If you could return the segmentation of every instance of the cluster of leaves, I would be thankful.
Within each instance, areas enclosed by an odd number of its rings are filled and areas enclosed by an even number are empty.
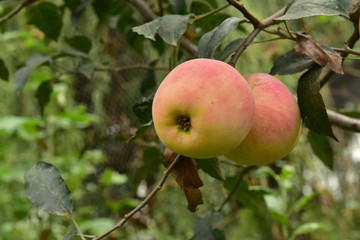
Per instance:
[[[321,86],[320,77],[323,67],[327,67],[332,71],[339,74],[343,74],[342,65],[342,57],[329,46],[321,45],[314,40],[309,34],[300,32],[293,33],[289,32],[288,38],[296,42],[294,49],[277,58],[269,74],[287,75],[296,74],[306,71],[300,78],[298,82],[297,95],[302,118],[304,125],[312,131],[322,136],[327,136],[338,141],[334,134],[328,117],[323,99],[320,93]],[[216,51],[223,42],[226,36],[239,27],[239,24],[247,22],[239,18],[235,17],[228,17],[220,24],[208,32],[202,35],[198,43],[197,57],[206,58],[213,58],[224,61],[242,45],[244,45],[244,38],[239,38],[232,41],[221,50]],[[342,1],[334,0],[323,2],[293,1],[288,5],[284,15],[280,17],[273,19],[276,23],[284,22],[314,16],[340,16],[349,19],[349,12],[353,7],[351,1]],[[181,40],[189,24],[194,24],[194,20],[191,15],[181,16],[183,15],[169,14],[155,19],[140,26],[133,27],[132,30],[150,39],[155,40],[155,35],[158,33],[162,40],[170,44],[175,45]],[[324,145],[313,145],[316,154],[320,152],[325,153],[330,145],[327,138],[323,137],[322,141]],[[330,167],[333,165],[327,159],[324,159],[322,154],[317,155]],[[353,21],[356,27],[357,23],[355,18]],[[176,22],[178,24],[167,24]]]

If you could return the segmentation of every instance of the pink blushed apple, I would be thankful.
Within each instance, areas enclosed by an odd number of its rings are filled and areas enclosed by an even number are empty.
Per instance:
[[[247,137],[242,141],[240,145],[230,152],[224,155],[229,159],[244,165],[259,165],[271,163],[284,157],[294,148],[299,138],[301,127],[301,121],[299,109],[296,100],[288,88],[278,79],[268,74],[259,73],[244,75],[248,83],[252,90],[256,105],[255,116],[252,127]]]
[[[155,130],[162,143],[171,150],[177,153],[188,157],[200,159],[210,158],[222,155],[234,149],[246,136],[251,128],[255,111],[255,105],[251,90],[244,78],[235,68],[223,62],[210,59],[193,59],[180,64],[167,75],[158,88],[155,94],[152,107],[152,113]]]

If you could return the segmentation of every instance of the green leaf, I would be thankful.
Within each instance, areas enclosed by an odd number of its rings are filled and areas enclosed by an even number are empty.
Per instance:
[[[217,27],[202,36],[199,42],[198,57],[201,58],[212,58],[214,55],[216,49],[222,42],[227,35],[231,32],[236,29],[241,20],[240,18],[232,17],[230,17],[224,21]]]
[[[189,11],[194,14],[196,15],[200,15],[210,11],[212,10],[212,6],[211,5],[208,1],[200,0],[192,0],[191,3]]]
[[[280,196],[272,194],[268,194],[264,196],[264,197],[266,204],[271,214],[272,218],[280,223],[282,224],[280,225],[288,225],[290,221],[286,214],[286,204],[283,198]]]
[[[241,180],[241,181],[235,192],[235,195],[234,195],[238,202],[251,209],[258,213],[262,214],[267,211],[265,210],[267,209],[266,204],[264,198],[264,194],[265,196],[266,192],[260,189],[251,189],[249,188],[247,183],[245,180]],[[237,176],[233,176],[235,177],[230,177],[225,179],[224,183],[224,187],[229,190],[231,190],[234,186],[237,180]]]
[[[136,130],[135,134],[131,136],[128,140],[129,144],[130,143],[134,141],[145,133],[149,127],[150,128],[152,125],[152,120],[147,123],[143,124]]]
[[[26,60],[25,65],[25,66],[19,69],[15,72],[14,79],[14,85],[16,90],[18,91],[22,90],[22,89],[27,81],[29,76],[33,69],[34,69],[46,63],[52,62],[52,58],[50,56],[46,55],[35,55]]]
[[[307,138],[315,155],[325,164],[328,168],[333,169],[334,157],[334,152],[330,142],[328,138],[322,135],[320,135],[312,131],[309,131]]]
[[[58,7],[54,4],[49,2],[40,2],[42,3],[32,5],[29,7],[27,13],[28,23],[34,25],[43,32],[44,32],[47,37],[56,41],[60,34],[62,26],[62,16],[59,11]]]
[[[329,136],[335,140],[338,141],[332,130],[330,121],[329,120],[322,97],[320,93],[320,84],[318,78],[321,72],[322,68],[318,65],[316,65],[303,74],[299,79],[297,91],[298,101],[302,119],[305,126],[311,130],[321,135]]]
[[[314,193],[307,195],[303,196],[298,200],[296,201],[292,207],[292,212],[298,212],[304,209],[305,206],[313,199],[321,193],[319,192],[314,192]]]
[[[25,175],[25,191],[29,199],[39,208],[51,214],[63,216],[70,215],[73,209],[71,194],[64,180],[62,179],[60,171],[54,166],[46,162],[40,161],[28,171]]]
[[[81,4],[82,0],[64,0],[65,5],[73,12],[75,12],[78,6]]]
[[[92,42],[91,41],[88,37],[84,36],[72,36],[74,37],[66,38],[65,40],[71,47],[80,51],[84,53],[89,53],[90,50],[92,46]]]
[[[192,15],[177,15],[167,15],[160,17],[158,17],[151,21],[142,25],[138,26],[132,28],[133,31],[150,39],[155,41],[155,33],[159,33],[160,37],[168,44],[176,46],[178,41],[184,33],[186,31],[189,20]]]
[[[216,55],[216,59],[221,61],[225,61],[228,56],[237,50],[244,41],[246,39],[239,38],[241,39],[237,39],[228,44],[224,49],[217,54]]]
[[[9,76],[9,72],[3,60],[1,58],[0,60],[0,78],[4,80],[8,81]]]
[[[302,234],[305,234],[314,232],[322,228],[322,225],[320,223],[316,222],[310,222],[301,225],[297,227],[291,235],[289,239],[292,240],[293,240],[298,236]]]
[[[159,27],[159,34],[162,39],[169,44],[176,46],[178,41],[186,31],[188,23],[189,20],[192,15],[166,15],[161,18],[161,23]]]
[[[315,0],[317,1],[311,0],[293,0],[288,6],[284,15],[275,20],[290,20],[319,15],[334,16],[338,16],[336,15],[342,16],[348,18],[348,12],[350,1],[348,0]]]
[[[59,53],[58,55],[54,56],[54,58],[69,57],[76,57],[85,59],[90,60],[90,59],[89,55],[86,54],[82,52],[75,49],[67,49],[69,50],[64,50]]]
[[[43,122],[39,119],[27,117],[11,116],[7,116],[5,117],[0,118],[0,135],[11,135],[15,134],[22,139],[29,141],[32,141],[37,140],[45,136],[41,130],[41,126],[43,126]]]
[[[80,128],[84,128],[89,127],[90,124],[94,123],[98,120],[97,116],[92,114],[88,113],[85,105],[79,105],[71,109],[67,109],[67,110],[60,114],[54,115],[49,116],[48,121],[50,123],[55,125],[56,127],[65,129]]]
[[[225,235],[223,231],[215,227],[223,218],[223,216],[218,212],[210,212],[212,213],[207,213],[197,218],[195,224],[195,235],[194,240],[225,240]]]
[[[51,81],[44,81],[46,82],[42,82],[38,88],[35,94],[38,104],[39,105],[41,114],[43,115],[44,109],[50,100],[51,95],[53,90]]]
[[[112,5],[113,1],[111,0],[93,0],[92,2],[93,8],[96,14],[100,21],[103,21],[107,19],[107,17],[112,9],[113,6]]]
[[[140,91],[142,95],[145,95],[149,93],[154,90],[155,86],[156,88],[155,71],[152,69],[148,69],[144,77],[141,82]],[[156,61],[154,61],[150,63],[149,66],[154,66],[156,65]]]
[[[142,124],[145,124],[152,120],[152,104],[153,98],[151,97],[146,97],[148,98],[143,98],[132,107],[132,110],[135,114]]]
[[[140,35],[144,35],[144,37],[155,41],[155,36],[161,24],[161,17],[159,17],[147,23],[143,24],[139,26],[133,27],[132,30]]]
[[[108,185],[115,184],[120,185],[126,183],[128,180],[127,175],[123,174],[120,174],[112,169],[107,168],[102,174],[100,179],[99,181],[101,185]]]
[[[115,225],[115,221],[113,219],[107,218],[101,218],[99,217],[95,219],[90,219],[84,220],[79,224],[80,226],[78,227],[84,231],[88,232],[91,234],[99,235],[103,233],[104,231],[104,229],[108,229]]]
[[[223,175],[220,168],[219,159],[215,158],[210,158],[212,159],[195,159],[198,165],[204,172],[208,174],[212,177],[219,180],[223,181],[224,179]]]
[[[360,119],[360,111],[340,111],[338,112],[349,117],[354,118]]]
[[[134,185],[138,185],[141,181],[151,174],[156,173],[158,172],[159,168],[162,163],[162,159],[163,159],[162,153],[158,147],[148,147],[144,149],[143,154],[143,165],[138,169],[137,170],[134,178],[132,182]]]
[[[80,73],[85,77],[88,79],[92,79],[92,78],[94,71],[95,67],[93,62],[89,61],[87,62],[85,62],[79,66],[78,71]]]
[[[90,0],[64,0],[64,1],[66,5],[71,11],[71,20],[74,25],[76,25],[81,17],[84,13],[90,2]]]
[[[279,74],[280,75],[284,75],[298,73],[303,71],[309,68],[314,65],[314,63],[308,56],[304,54],[302,55],[298,54],[295,50],[291,50],[283,55],[278,57],[275,61],[273,66],[270,72],[271,75]]]

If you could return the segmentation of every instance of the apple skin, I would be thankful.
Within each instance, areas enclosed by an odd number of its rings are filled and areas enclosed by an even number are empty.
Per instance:
[[[301,127],[301,120],[300,113],[297,102],[288,88],[279,80],[272,75],[261,73],[253,73],[244,76],[252,90],[254,97],[256,106],[255,115],[252,128],[246,138],[242,141],[240,145],[224,156],[229,159],[244,165],[260,165],[272,163],[286,156],[297,144],[300,135]]]
[[[179,65],[168,74],[159,86],[153,99],[152,112],[153,121],[156,133],[163,144],[171,150],[181,155],[192,158],[203,159],[210,158],[225,154],[235,148],[246,136],[250,130],[255,112],[255,103],[250,88],[242,75],[234,68],[226,63],[217,60],[200,58],[187,61]]]

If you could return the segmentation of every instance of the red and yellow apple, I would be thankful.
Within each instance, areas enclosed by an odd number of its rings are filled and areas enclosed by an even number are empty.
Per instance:
[[[298,140],[300,134],[301,128],[300,112],[296,101],[289,89],[279,80],[271,75],[262,73],[253,73],[244,76],[252,90],[255,101],[255,117],[253,121],[253,125],[249,133],[243,141],[236,148],[224,155],[229,159],[244,165],[259,165],[271,163],[284,157],[294,148]]]
[[[255,103],[249,86],[242,75],[233,67],[223,62],[210,59],[194,59],[185,62],[179,65],[170,72],[161,83],[158,88],[153,99],[152,112],[153,121],[156,133],[163,144],[171,150],[177,153],[188,157],[200,159],[210,158],[222,155],[232,150],[239,145],[249,132],[252,125],[255,111]]]

